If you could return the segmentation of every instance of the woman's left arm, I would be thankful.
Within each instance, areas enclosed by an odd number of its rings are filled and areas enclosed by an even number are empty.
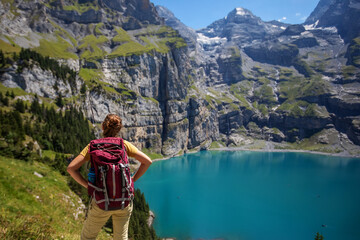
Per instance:
[[[87,162],[85,159],[85,157],[80,154],[69,164],[67,168],[67,172],[72,176],[74,180],[83,186],[83,187],[88,188],[88,181],[80,174],[79,170],[81,166]]]

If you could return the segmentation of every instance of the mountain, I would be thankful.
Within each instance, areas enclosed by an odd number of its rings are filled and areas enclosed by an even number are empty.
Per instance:
[[[197,36],[195,30],[192,29],[184,24],[177,18],[175,16],[171,11],[166,8],[162,6],[156,6],[156,9],[160,17],[164,18],[165,22],[166,25],[170,26],[180,32],[178,33],[183,37],[186,42],[188,46],[188,48],[193,49],[196,47],[197,42],[196,40]]]
[[[359,37],[360,33],[359,31],[360,27],[360,24],[358,20],[360,16],[360,0],[321,0],[315,9],[308,18],[305,22],[305,24],[316,24],[317,27],[336,27],[338,31],[341,36],[346,42],[350,42],[354,38]]]
[[[352,26],[341,23],[354,19],[346,15],[357,13],[358,6],[357,1],[321,1],[305,24],[291,25],[275,21],[265,22],[246,9],[239,7],[207,27],[196,31],[184,25],[165,7],[155,6],[147,0],[108,1],[102,0],[40,0],[31,2],[15,0],[1,1],[0,45],[3,52],[0,81],[4,88],[20,88],[26,92],[16,97],[30,101],[36,93],[46,101],[55,102],[61,97],[65,103],[63,108],[73,105],[83,110],[86,116],[95,124],[101,122],[109,111],[123,116],[125,129],[121,135],[143,149],[169,156],[177,155],[192,150],[207,149],[211,147],[232,146],[251,148],[295,148],[356,155],[360,153],[359,51],[359,27],[356,22]],[[43,56],[47,56],[72,70],[65,73],[47,69],[39,59],[27,58],[23,51],[19,54],[21,48],[29,48]]]
[[[237,44],[249,43],[254,40],[263,39],[270,35],[278,33],[285,29],[286,24],[281,25],[281,23],[276,24],[264,22],[258,17],[252,14],[249,10],[242,8],[237,8],[232,11],[224,18],[217,21],[211,24],[206,28],[199,31],[198,32],[210,38],[215,37],[225,38],[229,41],[233,41],[239,43]]]

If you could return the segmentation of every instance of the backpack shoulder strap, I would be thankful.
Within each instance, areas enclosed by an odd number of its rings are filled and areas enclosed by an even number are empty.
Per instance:
[[[123,151],[123,154],[122,159],[125,161],[127,161],[127,155],[126,148],[124,143],[124,139],[122,138],[118,138],[119,140],[119,144],[121,147]]]

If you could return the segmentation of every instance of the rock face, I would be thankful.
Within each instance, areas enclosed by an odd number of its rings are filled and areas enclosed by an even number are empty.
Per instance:
[[[247,47],[244,50],[246,54],[254,60],[260,62],[265,63],[269,63],[274,65],[291,66],[294,62],[299,52],[297,46],[290,44],[282,44],[278,42],[272,43],[274,42],[268,42],[264,44],[255,45]]]
[[[358,34],[360,29],[353,17],[360,9],[358,1],[322,0],[306,22],[301,25],[289,25],[275,21],[265,22],[244,8],[236,8],[224,18],[214,22],[206,28],[196,31],[184,25],[168,10],[163,7],[155,7],[147,0],[136,1],[132,0],[86,0],[72,1],[68,0],[44,1],[16,1],[10,2],[0,2],[0,43],[6,46],[32,48],[42,54],[48,54],[77,72],[76,83],[72,86],[58,79],[49,71],[43,69],[35,62],[21,71],[17,71],[21,61],[12,60],[12,64],[1,67],[0,80],[5,87],[19,87],[29,93],[55,100],[59,95],[68,99],[76,99],[76,103],[93,123],[100,123],[109,112],[122,116],[125,127],[121,135],[142,148],[169,156],[180,154],[192,149],[208,149],[213,141],[226,146],[239,146],[248,144],[255,139],[277,142],[300,142],[313,141],[312,145],[331,144],[337,139],[339,146],[350,146],[356,150],[360,144],[359,120],[360,102]],[[340,22],[355,22],[350,27]]]
[[[360,16],[360,0],[321,0],[318,5],[314,11],[305,22],[307,24],[315,24],[319,27],[336,27],[339,33],[346,42],[348,42],[355,38],[359,36],[359,32],[360,24],[358,20]]]
[[[176,18],[172,12],[166,8],[162,6],[156,6],[156,9],[160,17],[164,18],[165,20],[166,25],[168,25],[179,31],[180,35],[184,38],[190,50],[194,50],[196,47],[197,43],[196,38],[197,40],[197,35],[195,31],[189,27],[183,24],[180,20]]]
[[[96,11],[92,9],[89,10],[81,14],[76,11],[53,10],[49,10],[49,14],[59,19],[64,21],[66,23],[71,23],[76,22],[81,24],[85,24],[96,23],[102,22],[104,16],[103,15],[101,11]]]
[[[284,32],[281,33],[281,35],[292,36],[296,36],[301,35],[301,33],[305,32],[305,30],[304,26],[300,25],[291,25],[287,27]]]

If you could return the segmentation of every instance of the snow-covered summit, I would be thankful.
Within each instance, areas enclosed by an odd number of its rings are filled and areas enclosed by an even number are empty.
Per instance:
[[[240,7],[238,8],[236,8],[236,14],[239,15],[243,16],[247,14],[246,13],[245,9],[244,9]]]

